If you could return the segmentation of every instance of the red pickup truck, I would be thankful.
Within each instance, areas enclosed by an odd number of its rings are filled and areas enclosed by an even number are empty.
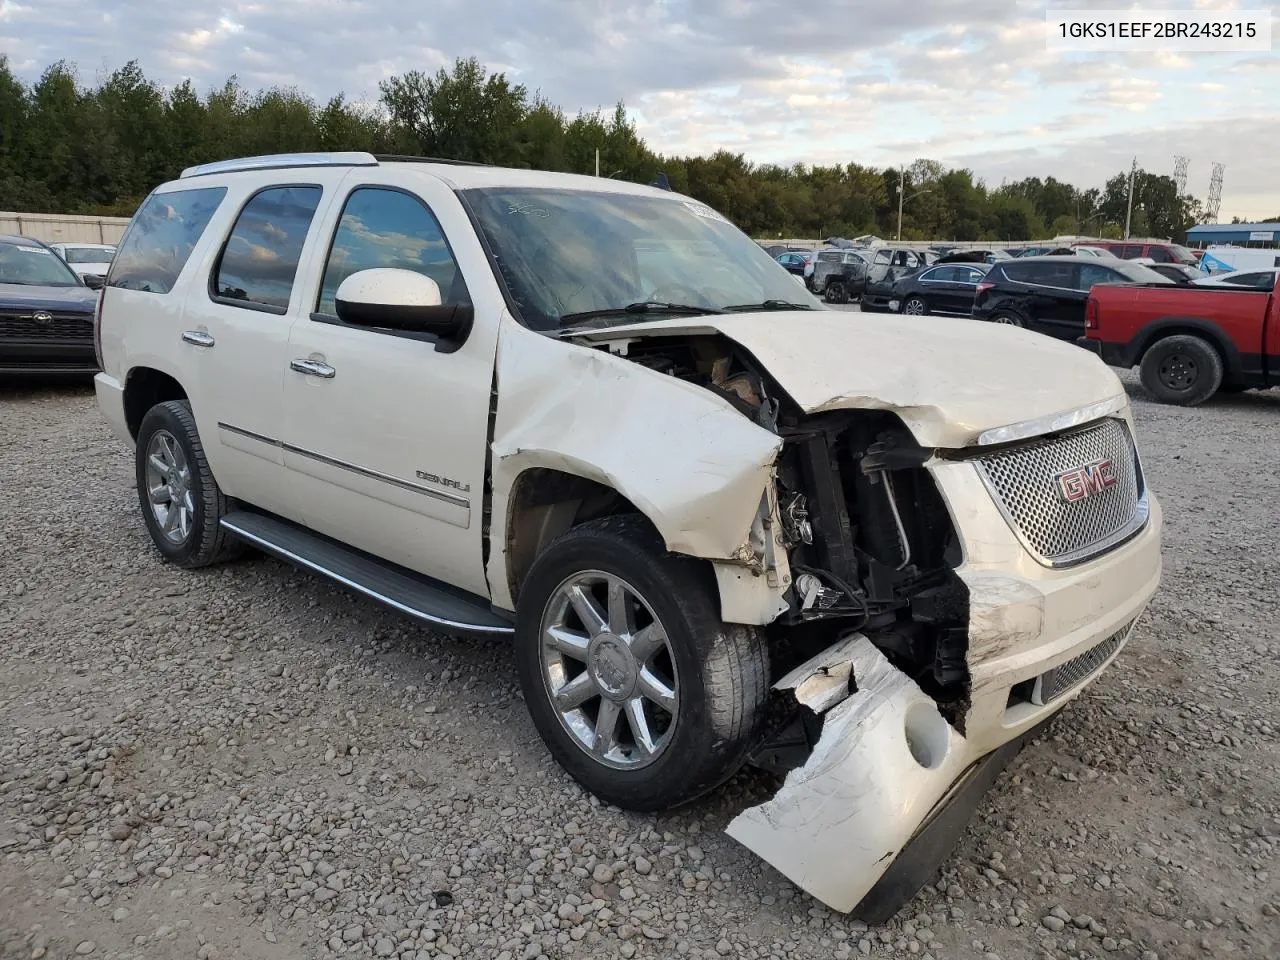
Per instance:
[[[1125,368],[1139,366],[1142,384],[1153,397],[1168,404],[1196,405],[1219,391],[1229,392],[1280,385],[1280,274],[1272,292],[1205,286],[1142,286],[1099,284],[1092,288],[1086,307],[1086,335],[1076,342],[1098,354],[1108,365]]]

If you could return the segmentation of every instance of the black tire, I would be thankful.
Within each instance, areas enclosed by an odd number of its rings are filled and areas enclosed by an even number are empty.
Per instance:
[[[1021,315],[1009,310],[1001,310],[992,314],[990,318],[990,322],[1022,328],[1028,327],[1026,321]]]
[[[554,758],[579,783],[602,800],[625,809],[650,812],[685,804],[720,785],[743,765],[761,721],[768,692],[768,661],[762,633],[757,627],[722,623],[714,578],[706,563],[670,553],[647,520],[637,515],[623,515],[582,523],[555,540],[537,557],[518,594],[514,660],[530,717]],[[665,747],[639,769],[617,769],[597,759],[563,722],[544,674],[543,619],[553,615],[556,593],[569,577],[594,570],[623,579],[641,596],[665,631],[679,697]],[[593,723],[588,700],[581,709],[588,727]],[[604,697],[596,698],[597,720]]]
[[[167,560],[183,568],[197,568],[232,559],[245,551],[243,544],[228,534],[220,525],[220,520],[229,510],[229,500],[221,491],[209,467],[188,400],[160,402],[145,414],[139,428],[135,452],[136,483],[142,517],[155,546]],[[172,437],[183,453],[189,475],[188,487],[192,506],[189,532],[178,543],[169,538],[152,508],[147,477],[149,451],[153,438],[163,431]]]
[[[1218,391],[1223,379],[1223,362],[1216,349],[1202,338],[1191,335],[1175,335],[1161,339],[1146,350],[1140,364],[1141,383],[1151,396],[1163,403],[1189,406],[1198,405]]]
[[[826,302],[837,304],[843,304],[848,302],[849,298],[848,292],[845,283],[840,280],[833,280],[828,282],[824,295]]]
[[[899,312],[905,315],[928,315],[930,311],[927,303],[922,297],[916,296],[912,296],[903,301]],[[918,304],[919,308],[916,312],[908,309],[910,304]]]

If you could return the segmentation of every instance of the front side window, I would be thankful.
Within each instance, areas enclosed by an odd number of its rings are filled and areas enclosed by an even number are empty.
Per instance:
[[[43,246],[9,243],[0,243],[0,283],[24,286],[46,286],[63,287],[80,286],[79,279],[66,263],[51,250]]]
[[[169,293],[227,192],[226,187],[205,187],[150,195],[134,215],[114,258],[106,286],[160,294]]]
[[[708,206],[677,197],[567,189],[515,188],[480,188],[464,192],[522,322],[536,330],[554,330],[588,321],[604,325],[624,323],[662,312],[664,303],[672,313],[708,312],[795,303],[802,309],[818,309],[820,305],[753,241]]]
[[[280,313],[287,310],[304,242],[322,195],[322,187],[308,186],[271,187],[254,195],[243,208],[226,242],[215,269],[213,292],[218,299]]]
[[[378,268],[396,268],[414,271],[433,279],[439,287],[443,304],[468,303],[468,296],[454,258],[438,221],[420,199],[398,190],[362,186],[353,191],[347,200],[333,240],[315,311],[327,317],[336,317],[335,298],[338,288],[347,277],[362,270]]]

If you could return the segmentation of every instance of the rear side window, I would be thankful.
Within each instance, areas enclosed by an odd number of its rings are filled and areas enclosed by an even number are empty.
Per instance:
[[[212,289],[216,299],[238,305],[282,314],[287,310],[303,245],[322,194],[322,187],[308,185],[269,188],[257,193],[245,204],[223,248],[215,268]]]
[[[1148,256],[1154,261],[1158,263],[1170,263],[1174,262],[1174,258],[1168,248],[1152,245],[1149,249]]]
[[[1118,254],[1122,259],[1135,259],[1143,255],[1143,245],[1129,245],[1122,246]]]
[[[1074,275],[1075,265],[1070,263],[1046,261],[1027,263],[1028,273],[1028,278],[1025,282],[1042,286],[1071,289],[1075,289]]]
[[[135,214],[114,258],[107,282],[107,286],[163,294],[170,292],[196,245],[227,192],[225,187],[207,187],[151,195]]]

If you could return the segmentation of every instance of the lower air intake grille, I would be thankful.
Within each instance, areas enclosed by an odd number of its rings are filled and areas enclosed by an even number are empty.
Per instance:
[[[1032,702],[1039,705],[1049,704],[1097,672],[1124,644],[1133,626],[1132,621],[1115,633],[1084,653],[1053,668],[1041,675],[1032,694]]]

